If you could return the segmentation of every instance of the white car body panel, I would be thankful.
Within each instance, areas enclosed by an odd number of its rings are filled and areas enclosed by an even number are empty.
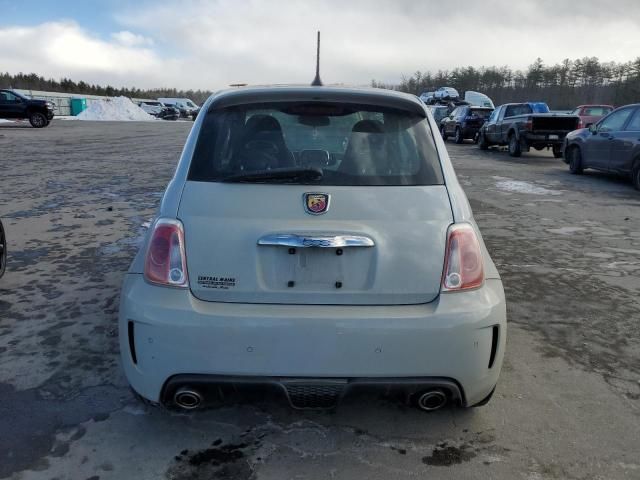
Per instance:
[[[445,253],[446,232],[453,219],[445,186],[377,187],[322,186],[321,191],[331,195],[331,208],[321,218],[310,215],[303,210],[303,194],[311,189],[304,185],[267,185],[202,182],[186,182],[177,216],[184,223],[191,291],[198,299],[213,301],[259,303],[341,304],[413,304],[430,302],[439,294]],[[345,247],[339,257],[331,248],[297,248],[295,254],[289,254],[286,248],[256,244],[260,238],[268,234],[331,235],[360,235],[372,239],[373,247]],[[199,282],[200,277],[233,278],[233,285],[227,289],[213,288],[206,282]],[[337,289],[334,282],[340,282],[345,286]],[[287,287],[288,281],[294,281],[294,288]]]

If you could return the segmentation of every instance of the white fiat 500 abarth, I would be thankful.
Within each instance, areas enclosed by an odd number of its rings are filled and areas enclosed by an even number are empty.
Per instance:
[[[496,387],[505,349],[506,313],[502,283],[480,235],[466,197],[457,180],[436,124],[417,97],[385,90],[320,87],[264,87],[223,91],[210,96],[191,130],[176,171],[149,232],[124,281],[119,318],[121,352],[125,373],[133,389],[146,400],[188,409],[204,405],[221,392],[263,387],[278,391],[296,408],[333,407],[341,397],[362,389],[398,392],[426,411],[451,403],[467,407],[486,403]]]

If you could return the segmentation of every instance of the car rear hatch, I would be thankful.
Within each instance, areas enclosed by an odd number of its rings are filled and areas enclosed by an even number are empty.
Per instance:
[[[330,195],[330,208],[324,215],[311,215],[305,212],[303,196],[310,188],[300,185],[265,185],[186,182],[178,215],[184,224],[187,262],[191,292],[201,300],[226,302],[298,304],[415,304],[431,302],[439,293],[445,253],[446,231],[453,220],[446,186],[378,187],[325,187],[321,191]],[[357,240],[347,245],[354,236]]]
[[[465,126],[467,127],[480,128],[485,122],[491,113],[491,109],[471,109],[465,119]]]
[[[430,302],[439,295],[445,253],[446,231],[453,221],[450,203],[432,135],[422,105],[408,97],[315,89],[248,91],[234,93],[218,106],[210,106],[204,118],[177,215],[184,225],[187,263],[191,291],[200,300],[220,302],[359,305],[368,304],[417,304]],[[241,103],[244,95],[251,97],[251,104]],[[295,97],[297,101],[280,101],[280,97]],[[378,103],[366,103],[373,96]]]

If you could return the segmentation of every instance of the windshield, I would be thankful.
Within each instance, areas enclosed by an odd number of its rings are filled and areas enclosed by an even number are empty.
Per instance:
[[[490,109],[481,109],[471,108],[469,112],[469,116],[476,116],[482,118],[488,118],[492,112],[492,110]]]
[[[16,101],[17,99],[28,100],[27,97],[24,96],[14,91],[3,91],[1,92],[0,93],[0,100],[4,103],[11,103]]]
[[[278,169],[312,168],[321,170],[321,175],[296,178],[295,183],[327,185],[430,185],[443,183],[439,161],[431,133],[425,118],[405,112],[364,105],[342,105],[326,103],[285,103],[232,107],[207,113],[203,123],[190,169],[189,179],[200,181],[222,181],[231,176]]]

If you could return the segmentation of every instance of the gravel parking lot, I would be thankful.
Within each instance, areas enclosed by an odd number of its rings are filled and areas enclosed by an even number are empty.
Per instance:
[[[481,152],[475,145],[447,145],[491,254],[504,280],[510,325],[505,363],[496,394],[488,407],[466,410],[450,408],[429,414],[390,401],[361,397],[346,400],[336,412],[296,412],[275,400],[184,414],[145,407],[132,397],[118,363],[117,316],[120,283],[171,175],[191,123],[154,122],[144,123],[78,122],[56,120],[46,129],[1,124],[0,129],[0,212],[10,244],[7,273],[0,281],[0,478],[25,479],[323,479],[327,478],[604,479],[640,479],[640,195],[626,179],[591,172],[572,177],[565,164],[545,152],[533,152],[517,159],[497,151]]]

